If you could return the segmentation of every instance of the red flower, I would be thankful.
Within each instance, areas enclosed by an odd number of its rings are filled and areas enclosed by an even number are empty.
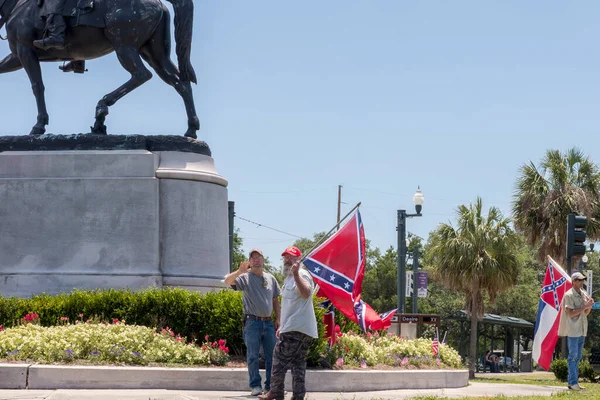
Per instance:
[[[348,352],[349,352],[349,348],[347,347],[345,347],[345,351]]]
[[[4,329],[2,325],[0,325],[0,331],[4,331]]]
[[[335,327],[335,332],[338,333],[339,333],[341,329],[339,325],[336,324]]]
[[[114,318],[113,320],[113,324],[115,324],[119,323],[119,319],[118,318]]]
[[[205,340],[208,341],[210,336],[208,334],[206,335],[205,336]]]
[[[69,317],[64,316],[60,317],[60,320],[63,321],[67,321],[70,319],[68,318]]]
[[[207,348],[204,344],[202,347],[202,350],[207,350]]]
[[[224,346],[225,344],[225,340],[221,339],[219,339],[218,343],[220,346]]]

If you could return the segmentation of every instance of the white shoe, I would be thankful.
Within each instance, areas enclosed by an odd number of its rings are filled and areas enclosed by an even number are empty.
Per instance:
[[[260,396],[258,395],[262,394],[262,388],[260,387],[254,387],[251,392],[251,396]]]
[[[578,384],[574,384],[576,385],[569,385],[568,388],[573,391],[580,391],[582,390]]]

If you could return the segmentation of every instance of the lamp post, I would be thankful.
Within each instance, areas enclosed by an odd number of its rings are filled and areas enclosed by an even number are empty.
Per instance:
[[[398,312],[402,314],[405,312],[406,302],[405,292],[406,284],[406,257],[407,253],[406,234],[406,218],[423,216],[421,213],[424,197],[419,187],[413,197],[416,213],[414,214],[409,214],[404,210],[397,210],[398,252],[398,273],[397,286]],[[400,333],[400,321],[398,321],[398,333]]]

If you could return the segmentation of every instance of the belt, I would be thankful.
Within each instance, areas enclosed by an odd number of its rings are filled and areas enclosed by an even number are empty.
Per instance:
[[[273,319],[270,317],[262,317],[246,314],[248,315],[244,315],[244,320],[253,320],[266,321],[270,321]]]

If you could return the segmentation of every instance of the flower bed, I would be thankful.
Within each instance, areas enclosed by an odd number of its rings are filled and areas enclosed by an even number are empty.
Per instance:
[[[421,369],[462,368],[461,358],[456,350],[444,344],[438,344],[439,352],[434,356],[432,346],[432,340],[422,338],[409,340],[392,335],[382,335],[376,334],[359,335],[352,332],[343,334],[339,333],[334,344],[327,357],[332,366],[339,369],[358,367],[365,368],[369,367],[388,368]]]
[[[159,332],[144,326],[127,325],[114,319],[113,324],[76,321],[76,324],[69,324],[66,318],[62,318],[63,326],[43,327],[36,324],[36,314],[28,314],[22,321],[22,325],[0,331],[0,357],[7,361],[28,361],[40,363],[68,363],[83,361],[95,364],[112,364],[145,365],[152,363],[198,365],[225,365],[229,359],[226,341],[222,339],[210,343],[208,335],[201,347],[187,342],[167,327]]]

